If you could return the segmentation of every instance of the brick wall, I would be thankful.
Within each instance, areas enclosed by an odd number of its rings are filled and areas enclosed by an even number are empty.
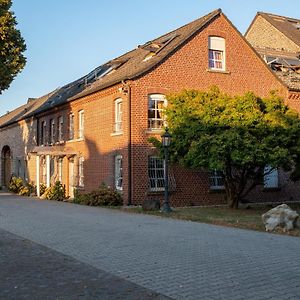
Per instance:
[[[11,153],[11,170],[12,174],[18,175],[19,171],[19,167],[23,170],[28,160],[27,153],[37,144],[35,139],[36,135],[36,120],[29,119],[31,120],[23,120],[19,122],[6,127],[0,129],[0,137],[1,135],[0,143],[0,147],[1,153],[5,146],[9,146]],[[3,159],[1,156],[0,171],[0,185],[4,185],[3,179],[4,165]],[[27,176],[27,174],[24,175]]]
[[[68,194],[69,192],[70,175],[75,177],[75,185],[78,185],[78,161],[79,157],[84,157],[84,187],[79,187],[81,192],[88,192],[96,188],[103,182],[114,188],[114,159],[116,155],[122,155],[124,165],[127,166],[128,119],[126,113],[128,106],[127,96],[119,91],[120,86],[117,85],[113,87],[93,94],[48,111],[38,116],[38,123],[40,128],[42,122],[46,122],[46,133],[48,145],[50,130],[50,120],[55,120],[56,137],[57,135],[57,124],[59,116],[63,116],[64,121],[63,130],[64,141],[56,143],[52,145],[39,146],[40,153],[52,153],[51,159],[54,159],[54,170],[52,174],[52,183],[58,175],[58,171],[57,166],[59,157],[63,158],[63,167],[62,182],[66,187]],[[122,133],[114,133],[115,103],[115,99],[122,99],[123,106]],[[78,139],[79,113],[82,109],[84,112],[84,139]],[[69,114],[74,113],[74,139],[69,141]],[[74,174],[69,174],[69,161],[74,161]],[[123,186],[124,188],[124,197],[127,198],[127,178],[124,178]],[[40,171],[40,177],[42,182],[42,165]],[[31,180],[36,183],[36,179],[32,176]],[[36,157],[34,153],[32,160],[34,161]],[[37,166],[32,164],[33,170]]]
[[[267,96],[270,90],[278,90],[281,95],[287,95],[287,90],[275,77],[268,68],[243,39],[226,18],[222,16],[214,21],[155,69],[137,80],[127,83],[131,86],[132,150],[132,196],[133,204],[141,204],[145,198],[157,198],[162,200],[162,193],[149,193],[148,170],[148,156],[156,154],[156,150],[148,142],[148,138],[154,134],[148,130],[148,95],[152,93],[159,93],[163,94],[179,91],[185,88],[206,89],[213,85],[218,85],[223,91],[233,94],[240,94],[250,90],[261,96]],[[120,84],[50,110],[38,116],[39,127],[42,121],[47,121],[46,133],[48,137],[50,128],[49,123],[50,119],[55,119],[56,123],[59,116],[64,116],[64,132],[65,142],[49,146],[44,146],[44,149],[52,149],[52,158],[57,162],[58,157],[55,153],[63,153],[63,172],[62,181],[66,186],[68,191],[70,174],[69,169],[69,161],[74,160],[74,175],[78,180],[78,157],[84,157],[84,187],[81,192],[88,192],[100,185],[101,181],[114,187],[114,157],[120,153],[123,157],[123,193],[125,205],[128,199],[128,95],[120,92]],[[210,191],[208,172],[186,170],[178,166],[172,166],[170,170],[176,181],[176,190],[171,193],[171,204],[176,206],[224,203],[224,194]],[[226,41],[226,72],[213,72],[208,70],[208,39],[210,35],[222,36]],[[30,152],[20,137],[25,129],[19,124],[3,131],[4,137],[13,136],[13,132],[18,133],[18,139],[11,139],[12,148],[14,153],[23,153]],[[114,118],[114,101],[121,97],[123,101],[123,113],[122,118],[123,132],[115,135],[113,130]],[[84,118],[85,122],[84,139],[77,139],[78,119],[79,110],[84,110]],[[36,180],[36,158],[33,153],[28,161],[30,182]],[[75,140],[68,141],[68,117],[71,111],[74,115]],[[36,136],[37,123],[32,123],[30,135]],[[27,143],[32,146],[36,144],[34,139],[30,138]],[[57,165],[54,166],[53,177],[57,176]],[[38,146],[39,151],[43,151],[43,146]]]
[[[162,199],[162,195],[150,193],[148,187],[147,174],[148,156],[156,152],[146,140],[154,134],[147,130],[148,95],[152,93],[166,93],[188,89],[206,89],[213,85],[218,85],[222,90],[231,94],[241,94],[250,90],[261,96],[267,96],[270,90],[278,90],[283,97],[287,94],[287,90],[275,77],[268,68],[241,37],[223,15],[212,23],[152,72],[132,83],[132,96],[133,110],[132,114],[133,132],[133,202],[140,205],[144,199],[156,197]],[[171,193],[171,205],[196,205],[224,203],[224,194],[211,191],[207,172],[198,172],[185,170],[177,166],[173,171],[176,181],[176,192]],[[208,38],[211,34],[225,38],[226,44],[226,72],[212,72],[208,70]]]

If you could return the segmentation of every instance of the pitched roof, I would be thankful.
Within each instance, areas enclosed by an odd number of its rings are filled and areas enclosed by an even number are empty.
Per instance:
[[[0,128],[30,117],[39,113],[43,112],[67,102],[69,99],[86,88],[84,82],[84,77],[83,77],[75,81],[53,91],[37,99],[29,98],[29,100],[26,104],[21,106],[14,110],[0,117]]]
[[[10,124],[29,117],[35,114],[41,113],[52,108],[92,93],[121,82],[124,80],[137,78],[150,71],[161,63],[181,46],[222,13],[221,9],[218,9],[177,29],[162,36],[137,47],[121,56],[106,63],[96,68],[88,74],[75,81],[64,86],[36,100],[33,100],[9,113],[0,117],[0,127],[6,126]]]
[[[0,117],[0,128],[4,127],[21,120],[30,117],[37,109],[45,104],[53,92],[36,99],[31,99],[25,104],[19,107],[12,111],[5,114]]]
[[[218,16],[222,13],[221,9],[218,9],[198,19],[162,36],[137,47],[137,48],[119,57],[115,60],[110,61],[109,64],[113,65],[115,61],[122,63],[120,65],[116,70],[103,77],[91,84],[89,88],[83,92],[75,96],[72,100],[105,88],[122,81],[122,80],[133,79],[138,77],[144,74],[158,65],[165,59],[178,49],[182,45],[207,25]]]
[[[257,15],[259,15],[266,19],[273,26],[300,47],[300,20],[298,19],[283,16],[271,14],[271,13],[258,12]]]
[[[255,47],[255,49],[261,56],[280,80],[285,83],[288,88],[292,90],[300,91],[300,59],[299,52],[294,52],[276,49],[265,47]],[[249,27],[245,35],[246,36],[258,16],[262,17],[283,34],[292,41],[300,47],[300,20],[298,19],[262,12],[258,12],[252,23]]]
[[[300,59],[299,54],[291,52],[272,49],[266,48],[260,48],[256,47],[255,49],[268,65],[270,68],[276,75],[280,79],[284,82],[289,89],[293,90],[300,91]]]

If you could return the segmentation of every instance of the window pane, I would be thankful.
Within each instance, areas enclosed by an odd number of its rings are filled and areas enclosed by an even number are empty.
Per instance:
[[[165,104],[165,99],[163,95],[151,95],[149,96],[148,105],[148,127],[151,129],[160,129],[163,125],[164,121],[164,117],[163,112]]]

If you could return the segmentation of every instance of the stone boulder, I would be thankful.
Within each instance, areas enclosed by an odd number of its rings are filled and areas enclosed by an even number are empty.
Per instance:
[[[287,231],[294,229],[295,224],[297,223],[297,219],[299,216],[297,212],[292,210],[289,206],[285,204],[281,204],[262,215],[262,220],[265,226],[266,231],[273,231],[276,227],[280,227]]]
[[[151,199],[147,199],[143,202],[142,207],[142,209],[145,211],[156,211],[160,210],[160,201],[158,200]]]

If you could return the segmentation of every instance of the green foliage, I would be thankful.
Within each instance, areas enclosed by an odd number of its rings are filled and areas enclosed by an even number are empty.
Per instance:
[[[252,188],[263,182],[264,168],[267,164],[274,168],[280,167],[289,172],[300,160],[300,121],[296,112],[288,108],[280,97],[272,92],[268,98],[260,98],[249,92],[241,96],[230,96],[221,92],[215,87],[207,92],[192,90],[187,90],[168,96],[168,106],[166,113],[169,128],[173,137],[170,150],[171,160],[190,168],[218,169],[223,172],[225,183],[226,194],[231,206],[237,208],[238,201],[244,198]]]
[[[44,199],[53,200],[62,201],[66,199],[65,187],[59,182],[61,181],[56,181],[54,185],[47,188],[46,189],[42,196]]]
[[[36,189],[34,185],[26,182],[20,177],[17,177],[13,176],[10,182],[9,187],[9,191],[18,194],[22,196],[30,196],[30,195],[35,193],[35,189]]]
[[[26,59],[23,54],[26,49],[26,46],[24,40],[21,36],[20,31],[16,27],[17,23],[14,14],[10,10],[11,4],[12,4],[11,0],[0,0],[0,95],[3,90],[7,89],[10,85],[15,76],[25,67]]]
[[[45,192],[47,188],[45,184],[43,183],[41,183],[40,186],[40,195],[43,195]]]
[[[9,188],[8,186],[9,191],[10,191],[17,194],[20,193],[20,192],[24,186],[24,183],[22,178],[21,177],[17,177],[13,176],[10,181]]]
[[[118,206],[122,205],[123,201],[122,200],[122,196],[117,192],[107,186],[103,183],[102,183],[98,189],[91,192],[92,193],[84,194],[80,194],[76,191],[74,199],[73,201],[74,203],[83,204],[91,206]]]

